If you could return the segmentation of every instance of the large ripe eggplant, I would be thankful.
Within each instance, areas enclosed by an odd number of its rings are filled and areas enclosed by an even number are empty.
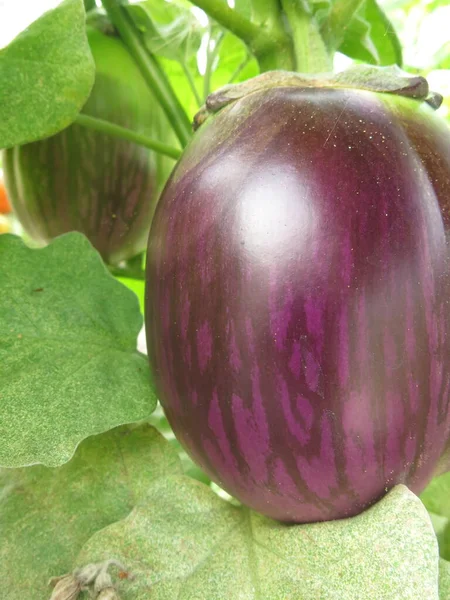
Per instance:
[[[450,132],[426,103],[427,85],[417,77],[393,90],[390,79],[384,91],[356,88],[352,77],[322,82],[279,74],[244,89],[227,88],[208,99],[211,114],[204,123],[204,111],[197,120],[200,127],[165,188],[151,230],[148,251],[146,322],[150,361],[156,375],[161,402],[179,441],[213,480],[250,507],[276,519],[292,522],[323,521],[355,515],[380,498],[392,486],[402,482],[418,493],[438,470],[450,467],[442,459],[450,439],[450,368],[449,273],[446,240],[446,205],[450,198]]]
[[[6,150],[3,154],[3,165],[8,194],[15,213],[26,231],[35,242],[44,243],[65,232],[75,230],[85,234],[107,262],[114,263],[134,256],[145,248],[151,221],[159,194],[173,166],[173,161],[134,143],[119,139],[74,124],[50,138]],[[157,101],[148,88],[139,70],[123,43],[108,23],[103,20],[98,24],[88,26],[88,40],[96,65],[96,78],[92,92],[82,111],[86,115],[104,119],[163,141],[171,136],[171,129]]]

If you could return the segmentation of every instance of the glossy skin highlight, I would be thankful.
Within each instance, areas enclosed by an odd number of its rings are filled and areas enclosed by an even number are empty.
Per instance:
[[[146,323],[150,363],[156,375],[160,399],[176,435],[193,459],[222,487],[250,507],[273,518],[290,522],[312,522],[352,516],[362,511],[397,483],[404,483],[417,493],[428,483],[450,437],[449,299],[449,276],[444,223],[439,206],[450,192],[450,160],[443,155],[432,180],[429,165],[438,158],[416,150],[399,115],[415,133],[433,118],[414,101],[355,90],[279,88],[252,94],[230,105],[202,125],[177,166],[162,195],[151,230],[148,249]],[[449,148],[450,134],[443,130]]]

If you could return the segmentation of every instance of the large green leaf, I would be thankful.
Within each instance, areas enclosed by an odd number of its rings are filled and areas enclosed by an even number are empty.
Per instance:
[[[210,92],[214,91],[228,84],[232,78],[234,83],[253,77],[259,74],[259,69],[256,60],[250,56],[248,50],[243,42],[231,33],[226,32],[220,44],[217,56],[217,59],[213,65],[210,84]],[[245,66],[236,77],[234,77],[240,67],[245,64]]]
[[[329,600],[416,600],[421,599],[438,600],[438,555],[436,539],[427,513],[419,499],[403,486],[396,487],[384,499],[361,515],[350,519],[319,524],[289,526],[269,520],[245,508],[235,507],[219,498],[207,487],[186,477],[175,476],[160,480],[150,487],[149,494],[127,518],[95,534],[80,553],[77,565],[114,557],[122,561],[136,575],[133,581],[119,583],[121,600],[166,600],[171,597],[180,600]]]
[[[450,519],[450,471],[438,477],[434,478],[420,496],[422,501],[429,511],[446,517]]]
[[[376,0],[366,0],[350,21],[345,30],[345,36],[338,50],[350,57],[360,61],[383,66],[394,64],[402,66],[402,50],[400,42],[394,28]]]
[[[199,108],[200,103],[196,98],[186,76],[186,67],[190,71],[193,83],[197,91],[197,95],[200,93],[202,82],[200,74],[198,72],[195,57],[191,57],[184,67],[180,62],[160,57],[159,61],[176,93],[177,97],[191,120]]]
[[[27,248],[20,239],[10,235],[0,235],[0,465],[14,467],[40,463],[55,467],[70,459],[81,440],[119,425],[147,418],[155,408],[156,402],[146,358],[136,351],[136,341],[142,322],[137,297],[109,274],[99,255],[82,234],[70,233],[56,239],[47,248],[35,250]]]
[[[450,600],[450,562],[442,559],[440,560],[439,579],[439,596],[440,600]]]
[[[439,546],[439,551],[440,555],[443,559],[450,560],[450,520],[446,517],[430,512],[429,511],[430,516],[437,538]]]
[[[140,3],[124,5],[127,11],[138,28],[147,47],[154,54],[182,62],[187,60],[197,52],[201,42],[202,34],[205,30],[189,8],[174,2],[169,4],[164,0],[145,0]]]
[[[129,289],[134,292],[138,299],[141,313],[144,314],[145,287],[145,282],[141,280],[134,279],[122,277],[117,277],[118,280]]]
[[[450,561],[450,472],[434,479],[421,494],[421,499],[430,513],[435,530],[438,538],[440,553],[443,558]]]
[[[345,31],[345,36],[342,43],[339,47],[339,51],[348,56],[357,60],[371,64],[379,64],[379,58],[377,50],[370,36],[370,25],[363,16],[357,14],[350,21]]]
[[[58,7],[46,13],[32,24],[6,47],[0,51],[0,149],[47,137],[65,128],[73,121],[88,97],[94,81],[95,68],[86,38],[84,5],[82,0],[65,0]]]
[[[354,59],[362,62],[384,66],[394,64],[402,65],[402,50],[400,42],[392,24],[376,0],[336,0],[329,4],[320,0],[309,0],[311,7],[320,24],[326,43],[332,50],[336,49]]]
[[[434,54],[432,66],[435,69],[450,69],[450,42],[447,42]]]
[[[378,64],[382,66],[386,65],[395,64],[402,66],[403,59],[402,56],[402,47],[394,27],[376,0],[366,0],[364,16],[366,20],[370,25],[370,38],[377,50],[379,59]]]
[[[51,576],[60,575],[70,570],[83,544],[98,530],[127,516],[146,491],[149,484],[162,477],[181,472],[176,453],[152,427],[143,426],[133,429],[122,427],[84,441],[70,462],[56,469],[38,466],[21,469],[0,469],[0,562],[1,598],[8,600],[39,600],[49,597],[47,582]]]

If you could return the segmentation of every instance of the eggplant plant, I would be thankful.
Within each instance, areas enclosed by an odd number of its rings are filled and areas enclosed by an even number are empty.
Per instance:
[[[450,600],[450,269],[449,264],[450,130],[445,119],[446,101],[427,80],[428,70],[404,63],[402,45],[389,18],[412,10],[412,0],[382,7],[374,0],[146,0],[139,2],[65,0],[30,24],[0,52],[0,143],[7,193],[14,213],[4,217],[25,236],[0,235],[0,575],[3,596],[9,600],[55,599],[189,600],[354,600]],[[436,2],[413,10],[444,18],[445,7]],[[445,70],[445,43],[434,63]],[[150,227],[144,272],[142,250]]]

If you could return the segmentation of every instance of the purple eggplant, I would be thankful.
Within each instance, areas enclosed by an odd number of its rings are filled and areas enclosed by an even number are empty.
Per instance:
[[[437,470],[450,467],[439,462],[450,440],[450,326],[449,313],[450,281],[446,235],[446,206],[450,199],[450,132],[425,102],[395,94],[331,86],[274,85],[236,98],[207,119],[200,127],[172,175],[159,202],[149,239],[146,304],[146,323],[149,354],[162,405],[180,443],[213,480],[246,505],[270,517],[287,522],[313,522],[353,516],[375,502],[393,486],[402,482],[418,494]]]

